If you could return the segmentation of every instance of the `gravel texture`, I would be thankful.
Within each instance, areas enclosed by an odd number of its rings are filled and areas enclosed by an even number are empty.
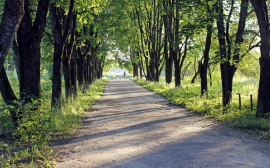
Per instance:
[[[104,94],[92,107],[90,112],[85,113],[83,123],[83,127],[77,131],[76,137],[71,139],[68,143],[54,147],[58,153],[57,161],[54,167],[61,168],[101,168],[105,167],[116,168],[191,168],[218,167],[260,167],[265,168],[270,167],[270,160],[269,145],[263,141],[253,138],[246,134],[223,125],[214,122],[171,103],[165,98],[136,84],[135,82],[128,80],[111,80],[106,84]]]

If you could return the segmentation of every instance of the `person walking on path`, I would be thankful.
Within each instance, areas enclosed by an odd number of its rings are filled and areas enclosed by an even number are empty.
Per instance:
[[[126,73],[124,71],[124,75],[123,76],[125,80],[126,77]]]

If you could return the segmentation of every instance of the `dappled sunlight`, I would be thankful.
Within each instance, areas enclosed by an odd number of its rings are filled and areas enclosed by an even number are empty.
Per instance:
[[[190,167],[215,167],[250,166],[255,165],[261,161],[265,161],[268,157],[256,150],[256,145],[245,145],[257,143],[251,139],[244,140],[246,135],[225,126],[217,124],[195,114],[183,109],[176,105],[170,105],[168,100],[163,97],[137,85],[134,82],[114,80],[109,82],[101,99],[95,103],[90,113],[87,113],[83,121],[83,126],[76,138],[71,140],[69,144],[63,146],[61,149],[68,153],[64,162],[59,163],[58,167],[73,167],[79,164],[86,167],[148,167],[186,167],[187,164]],[[256,163],[250,159],[253,155],[257,159]],[[130,87],[119,87],[116,85],[123,86],[127,85]]]

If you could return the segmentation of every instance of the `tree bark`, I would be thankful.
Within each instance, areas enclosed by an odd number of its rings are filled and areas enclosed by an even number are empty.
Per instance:
[[[133,77],[138,77],[138,64],[134,63],[132,64],[133,66]]]
[[[46,24],[46,16],[48,11],[49,1],[51,0],[40,0],[38,3],[36,17],[33,24],[29,7],[30,5],[30,0],[25,0],[24,8],[25,12],[19,28],[17,38],[19,50],[20,60],[20,70],[21,74],[20,79],[20,88],[21,98],[26,98],[26,101],[31,101],[29,95],[36,96],[34,97],[39,97],[40,87],[40,45],[42,37],[43,32]]]
[[[6,0],[5,2],[4,11],[1,22],[0,27],[0,70],[3,68],[6,56],[7,55],[13,40],[16,32],[17,32],[18,28],[24,14],[24,0]]]
[[[17,74],[17,76],[20,84],[21,79],[20,81],[21,74],[20,71],[20,60],[19,49],[16,41],[15,38],[14,39],[11,46],[12,50],[13,58]]]
[[[61,63],[63,54],[62,27],[58,18],[57,11],[58,10],[54,3],[50,4],[50,17],[52,26],[52,30],[54,39],[54,49],[53,66],[53,70],[52,89],[52,107],[55,107],[59,102],[59,106],[61,106],[61,95],[62,91],[61,86],[62,88],[61,72],[61,68],[62,64]]]
[[[65,93],[66,99],[67,101],[69,97],[70,97],[72,93],[71,92],[71,78],[70,69],[71,71],[70,63],[70,59],[68,51],[67,50],[69,49],[65,49],[63,53],[62,63],[63,67],[64,82],[65,84]]]
[[[270,47],[269,49],[270,44],[269,39],[270,41],[269,32],[269,24],[268,11],[265,0],[251,0],[251,4],[253,5],[257,18],[259,26],[261,41],[260,52],[261,50],[260,65],[260,77],[258,95],[257,108],[256,117],[262,117],[267,113],[270,111],[270,68],[269,70],[270,64]]]
[[[71,90],[74,97],[78,96],[77,95],[77,89],[78,91],[77,82],[77,57],[76,46],[74,45],[72,57],[70,62],[71,70]]]
[[[236,65],[235,64],[239,63],[239,59],[240,45],[242,43],[246,19],[247,15],[247,11],[248,7],[247,6],[249,1],[247,0],[242,0],[241,3],[240,14],[238,28],[235,43],[237,46],[234,51],[234,55],[232,57],[232,49],[231,45],[232,45],[230,38],[229,32],[230,19],[232,15],[232,11],[234,8],[234,1],[231,2],[231,9],[229,14],[228,17],[226,25],[226,33],[225,30],[224,24],[223,7],[222,0],[217,1],[217,8],[216,10],[218,14],[217,23],[220,52],[221,61],[220,65],[221,73],[222,84],[223,100],[223,106],[225,106],[229,105],[232,93],[232,91],[233,77],[237,69]],[[232,65],[231,64],[230,66],[231,57],[234,61]]]
[[[85,80],[84,75],[85,77],[84,73],[85,65],[85,56],[86,55],[82,54],[81,50],[84,50],[79,47],[78,48],[78,52],[77,52],[79,57],[77,62],[78,82],[80,90],[84,93],[85,91]]]
[[[62,84],[61,75],[62,63],[62,59],[64,51],[64,49],[68,40],[69,34],[70,34],[72,18],[73,14],[74,0],[70,0],[70,5],[66,24],[65,25],[63,34],[62,35],[62,30],[63,26],[61,24],[60,17],[61,17],[58,13],[59,8],[55,7],[55,3],[50,4],[50,17],[52,25],[52,29],[54,40],[54,56],[53,60],[54,60],[53,67],[53,71],[52,92],[52,107],[61,107],[61,102]]]
[[[225,60],[228,59],[227,56],[227,52],[225,46],[226,46],[225,35],[226,37],[224,24],[223,7],[222,0],[219,0],[217,3],[217,10],[216,8],[218,15],[217,22],[218,34],[219,46],[221,61],[222,61],[220,65],[221,73],[222,84],[223,100],[223,105],[225,106],[229,104],[231,96],[231,93],[229,88],[228,77],[228,70],[229,62]]]
[[[201,60],[199,63],[199,70],[201,81],[201,96],[208,93],[207,78],[207,71],[209,64],[208,66],[209,58],[209,54],[211,45],[212,31],[212,26],[213,20],[211,19],[210,23],[207,27],[207,32],[206,41],[203,58],[203,64]]]
[[[17,100],[17,98],[13,91],[8,79],[5,69],[6,68],[2,68],[0,71],[0,91],[3,98],[3,99],[7,105],[12,105],[12,102],[15,100]],[[11,111],[11,114],[13,122],[15,125],[16,126],[18,125],[17,120],[18,122],[18,116],[15,112]]]
[[[74,46],[75,42],[76,24],[76,15],[74,15],[72,19],[73,24],[71,32],[70,42],[66,45],[66,49],[64,50],[63,59],[63,71],[65,82],[65,87],[66,99],[68,99],[72,96],[72,92],[71,75],[71,62],[73,51]]]

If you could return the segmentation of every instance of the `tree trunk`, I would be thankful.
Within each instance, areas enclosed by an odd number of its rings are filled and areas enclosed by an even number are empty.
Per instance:
[[[261,43],[260,49],[261,53],[260,62],[260,78],[258,94],[257,108],[256,117],[262,117],[267,113],[270,111],[270,68],[269,70],[270,64],[270,57],[269,59],[270,50],[269,48],[270,44],[269,39],[270,41],[269,32],[269,24],[268,11],[265,0],[251,0],[251,4],[253,5],[257,18],[259,26],[260,31]]]
[[[169,25],[168,18],[169,14],[167,12],[163,17],[165,31],[164,42],[164,48],[165,64],[165,73],[166,83],[170,84],[172,81],[172,72],[173,60],[170,54],[169,53],[168,46],[169,30]],[[167,1],[165,0],[163,0],[163,7],[166,8],[167,8]]]
[[[226,106],[230,103],[232,92],[233,77],[237,69],[238,68],[234,65],[238,63],[239,63],[239,58],[240,46],[241,42],[242,44],[245,25],[247,14],[248,4],[248,0],[242,0],[241,3],[240,15],[239,20],[237,33],[235,42],[236,46],[233,57],[234,63],[233,65],[230,65],[231,58],[232,52],[232,44],[230,39],[229,30],[230,21],[234,7],[234,1],[232,1],[231,5],[231,9],[227,19],[226,28],[226,34],[225,31],[224,23],[223,8],[223,1],[219,0],[217,3],[217,9],[218,16],[217,21],[218,35],[221,60],[222,60],[220,65],[221,71],[222,86],[223,98],[223,105]]]
[[[223,9],[223,5],[221,0],[219,0],[217,3],[217,10],[216,8],[218,15],[217,21],[218,35],[219,44],[220,56],[222,61],[220,65],[221,73],[222,86],[223,98],[223,105],[226,106],[229,104],[231,96],[231,91],[229,90],[228,75],[228,69],[229,63],[228,61],[224,61],[224,59],[227,59],[227,52],[225,47],[226,45],[225,36],[226,38],[225,31],[224,22]]]
[[[181,86],[181,82],[180,84],[181,80],[181,74],[180,65],[180,61],[177,57],[177,52],[176,54],[173,50],[174,58],[173,56],[174,60],[175,75],[175,87],[179,87]]]
[[[85,58],[84,54],[81,53],[81,49],[79,47],[78,49],[78,54],[79,56],[77,64],[78,80],[79,87],[82,92],[85,93],[85,80],[84,76],[86,75],[84,75],[85,63]]]
[[[21,79],[20,81],[21,74],[20,71],[20,60],[19,49],[16,41],[15,38],[14,39],[11,46],[12,50],[13,58],[17,74],[17,76],[20,84]]]
[[[132,64],[133,66],[133,77],[138,77],[138,64],[134,63]]]
[[[18,28],[24,14],[24,1],[22,0],[7,0],[5,1],[4,12],[2,16],[0,27],[0,70],[3,68],[6,56],[7,55],[13,40],[16,32],[17,32]]]
[[[191,81],[192,84],[194,84],[196,79],[199,74],[199,70],[197,71],[196,72],[193,77]],[[199,69],[200,67],[200,61],[199,63]]]
[[[3,67],[5,59],[7,55],[11,45],[14,39],[15,34],[17,31],[20,23],[24,14],[24,1],[22,0],[7,0],[9,1],[5,1],[4,12],[2,16],[2,18],[0,26],[0,91],[4,101],[8,105],[12,104],[12,101],[17,100],[17,98],[14,93],[10,84],[4,67]],[[10,110],[13,122],[16,128],[18,125],[18,116],[15,111]]]
[[[54,3],[50,4],[50,17],[52,26],[52,30],[54,39],[54,48],[53,67],[53,71],[52,90],[52,107],[54,107],[57,105],[61,106],[61,99],[62,87],[61,72],[62,62],[61,64],[63,54],[63,50],[62,31],[62,27],[60,23],[60,20],[56,19],[58,18],[57,12],[57,8]]]
[[[66,99],[68,99],[72,96],[72,92],[71,75],[71,62],[73,51],[75,39],[76,23],[76,15],[74,15],[72,19],[73,21],[72,31],[71,32],[70,43],[66,45],[66,49],[64,50],[63,59],[63,70],[65,82],[65,87]]]
[[[1,71],[0,69],[0,92],[3,98],[3,99],[7,105],[12,105],[12,101],[17,100],[17,98],[13,91],[8,79],[4,66]],[[11,114],[14,125],[17,127],[18,125],[17,120],[18,122],[18,116],[15,111],[11,111]]]
[[[21,74],[20,79],[20,88],[21,98],[26,98],[26,101],[31,101],[29,95],[36,96],[34,97],[39,97],[40,87],[40,45],[42,37],[43,32],[46,25],[46,16],[48,11],[49,1],[51,0],[40,0],[38,3],[36,17],[34,22],[32,26],[32,20],[29,7],[30,5],[30,0],[25,0],[24,8],[25,10],[25,15],[24,15],[19,28],[17,37],[18,39],[18,45],[19,49]]]
[[[206,41],[203,58],[203,64],[201,60],[199,63],[199,70],[201,81],[201,96],[208,93],[207,78],[207,69],[209,65],[208,64],[209,58],[209,54],[211,45],[212,29],[212,24],[213,22],[211,18],[211,22],[207,27],[207,32]]]
[[[143,75],[142,69],[142,65],[140,60],[139,62],[139,74],[141,79]]]
[[[68,55],[67,49],[65,49],[63,55],[62,63],[63,65],[63,70],[65,85],[65,92],[66,100],[70,97],[72,93],[71,92],[71,76],[70,72],[71,74],[70,70],[71,72],[70,62],[69,53]]]
[[[55,3],[51,3],[50,6],[50,17],[52,26],[52,30],[54,39],[54,56],[53,71],[52,92],[52,107],[61,107],[61,102],[62,84],[61,75],[62,63],[62,59],[64,51],[63,51],[66,46],[67,41],[70,33],[73,14],[74,0],[70,0],[70,5],[66,24],[65,25],[63,35],[62,34],[62,29],[63,27],[60,22],[61,14],[58,13],[59,8],[55,6]]]
[[[208,65],[208,69],[210,81],[210,86],[212,86],[212,74],[209,63]]]
[[[74,97],[78,96],[77,95],[77,89],[78,91],[77,84],[77,57],[76,46],[74,45],[72,57],[70,62],[71,70],[71,90]]]

